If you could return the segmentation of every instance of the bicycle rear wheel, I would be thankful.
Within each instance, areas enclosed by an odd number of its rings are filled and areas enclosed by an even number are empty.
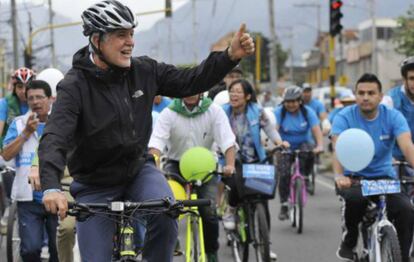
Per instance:
[[[398,262],[402,261],[401,252],[401,251],[398,238],[396,232],[392,226],[385,226],[381,228],[380,233],[381,238],[380,242],[381,250],[381,261],[384,262]]]
[[[9,212],[9,214],[7,224],[6,250],[7,256],[7,261],[10,262],[17,262],[21,261],[20,256],[20,238],[18,232],[17,206],[17,202],[13,202],[10,207]]]
[[[254,235],[255,245],[256,261],[261,262],[270,262],[270,248],[269,231],[269,227],[267,221],[266,215],[266,211],[263,203],[257,203],[256,208],[254,212],[254,220],[253,224],[255,237]]]
[[[303,185],[302,180],[300,180],[299,178],[295,180],[295,202],[294,206],[295,212],[295,218],[294,218],[297,229],[297,233],[300,234],[302,233],[303,229],[303,208],[302,189]]]
[[[311,173],[309,176],[309,187],[308,185],[307,190],[310,195],[314,195],[315,194],[315,190],[316,182],[315,184],[316,179],[316,175],[318,172],[318,168],[316,163],[314,163]]]

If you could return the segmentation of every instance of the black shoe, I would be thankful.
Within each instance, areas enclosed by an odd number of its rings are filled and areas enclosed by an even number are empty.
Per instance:
[[[340,259],[344,261],[348,261],[350,262],[354,261],[355,255],[355,254],[352,248],[347,247],[345,244],[341,243],[341,244],[336,253],[336,256]]]
[[[310,180],[310,177],[306,176],[308,177],[305,177],[305,184],[307,192],[312,192],[313,190],[313,186]]]
[[[280,212],[278,217],[281,221],[285,220],[289,218],[288,211],[288,206],[286,204],[282,204],[281,207]]]

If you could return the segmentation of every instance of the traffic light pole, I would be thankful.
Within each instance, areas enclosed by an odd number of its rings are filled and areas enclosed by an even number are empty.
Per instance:
[[[332,36],[330,36],[329,43],[329,61],[330,87],[331,107],[332,108],[334,108],[334,104],[336,95],[335,87],[336,79],[336,68],[335,49],[335,38]]]

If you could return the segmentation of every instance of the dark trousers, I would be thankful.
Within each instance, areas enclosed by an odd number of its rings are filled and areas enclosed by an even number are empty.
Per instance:
[[[277,158],[277,171],[279,178],[278,188],[279,190],[280,202],[283,203],[288,201],[290,190],[290,184],[292,165],[294,162],[294,157],[291,155],[278,153]],[[314,164],[314,155],[311,153],[304,154],[300,154],[299,158],[299,162],[300,170],[301,174],[306,177],[310,174]],[[312,150],[314,146],[312,144],[304,143],[300,145],[299,149],[307,151]]]
[[[199,198],[203,198],[212,200],[212,205],[205,207],[199,207],[199,211],[203,221],[204,243],[206,253],[215,253],[219,248],[219,244],[218,240],[219,236],[219,223],[216,211],[217,184],[216,177],[212,177],[212,179],[198,188],[195,189]],[[170,172],[177,174],[180,174],[179,169],[179,162],[169,160],[164,167],[164,170]]]
[[[20,254],[23,262],[41,262],[40,256],[42,247],[44,243],[44,233],[46,229],[48,236],[48,244],[50,257],[49,262],[58,262],[56,243],[56,234],[58,223],[58,217],[47,212],[42,204],[31,201],[29,202],[18,202],[17,207],[19,226],[19,233],[21,241],[20,248]]]
[[[400,243],[403,262],[409,262],[409,252],[412,240],[413,232],[414,214],[414,210],[407,195],[403,193],[398,194],[393,194],[387,195],[387,201],[386,201],[388,217],[390,221],[392,221],[397,231],[399,242]],[[339,195],[344,199],[344,203],[342,207],[343,233],[343,238],[342,240],[345,245],[350,248],[354,248],[357,243],[359,231],[359,225],[362,220],[369,202],[367,198],[362,196],[361,187],[352,187],[348,189],[338,191]],[[378,197],[371,199],[374,200],[378,200]]]
[[[102,203],[115,200],[143,201],[153,199],[161,199],[167,197],[173,198],[172,192],[166,180],[161,172],[157,169],[152,161],[147,161],[144,166],[131,182],[123,185],[116,185],[108,187],[100,187],[82,184],[75,181],[71,186],[71,193],[77,202]],[[83,262],[107,262],[111,261],[112,251],[113,246],[112,242],[116,227],[114,222],[106,217],[98,216],[94,216],[83,222],[77,222],[77,234],[81,256]],[[143,259],[149,262],[172,261],[175,244],[177,237],[177,220],[165,214],[145,215],[146,225],[147,224],[143,254]]]

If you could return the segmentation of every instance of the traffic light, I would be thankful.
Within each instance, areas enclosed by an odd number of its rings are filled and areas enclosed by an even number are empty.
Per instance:
[[[165,16],[168,17],[172,17],[172,5],[171,0],[165,0]]]
[[[333,38],[334,37],[340,33],[343,27],[341,24],[341,21],[340,21],[343,16],[342,11],[341,13],[341,8],[343,4],[341,0],[330,0],[330,34]]]
[[[32,54],[29,53],[28,48],[25,48],[24,53],[24,61],[25,67],[30,68],[30,69],[34,66],[33,59],[34,58]]]

